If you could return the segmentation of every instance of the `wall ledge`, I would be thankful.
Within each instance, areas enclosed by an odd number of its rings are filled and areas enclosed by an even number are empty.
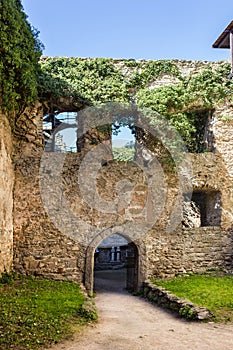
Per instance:
[[[162,287],[154,284],[149,281],[145,281],[142,288],[143,292],[143,296],[153,303],[168,309],[174,312],[179,314],[180,316],[190,320],[205,321],[213,319],[215,315],[211,311],[204,307],[201,307],[193,303],[186,299],[182,299],[176,296],[168,291]]]

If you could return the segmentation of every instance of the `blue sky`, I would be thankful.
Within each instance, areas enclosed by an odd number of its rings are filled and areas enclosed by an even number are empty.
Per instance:
[[[40,31],[40,37],[45,46],[44,55],[59,56],[130,58],[141,59],[176,59],[207,60],[212,61],[224,59],[229,59],[229,50],[219,49],[213,49],[212,44],[218,36],[233,18],[233,0],[220,1],[216,0],[140,0],[83,0],[21,0],[28,17],[29,22]]]
[[[21,0],[27,14],[29,22],[40,31],[40,38],[45,46],[44,55],[55,56],[100,57],[145,59],[179,59],[215,61],[230,58],[230,50],[213,49],[212,44],[233,18],[233,0],[218,1],[214,0],[113,0]],[[123,128],[117,137],[113,136],[114,146],[119,146],[134,138],[128,128]],[[75,144],[76,135],[74,131],[69,131],[68,136],[64,134],[64,138],[67,143]]]

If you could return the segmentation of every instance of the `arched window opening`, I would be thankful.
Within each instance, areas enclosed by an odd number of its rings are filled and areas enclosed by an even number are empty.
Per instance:
[[[77,152],[77,148],[76,144],[77,138],[77,124],[78,116],[77,112],[64,112],[60,113],[56,112],[55,113],[51,113],[44,116],[43,121],[43,132],[45,143],[45,152]]]
[[[116,290],[125,289],[132,290],[132,291],[137,289],[138,279],[138,251],[136,246],[133,242],[129,242],[126,238],[119,234],[113,234],[113,235],[103,240],[98,246],[95,250],[94,257],[94,286],[95,290],[104,289],[112,289]]]
[[[134,128],[128,125],[120,125],[116,123],[112,125],[112,147],[113,159],[119,161],[133,161],[135,156],[135,146],[136,140],[135,135]]]

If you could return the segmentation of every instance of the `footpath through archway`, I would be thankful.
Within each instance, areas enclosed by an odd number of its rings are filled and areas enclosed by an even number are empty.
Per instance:
[[[93,243],[88,247],[87,251],[85,271],[85,279],[84,283],[87,290],[91,295],[94,292],[95,276],[102,276],[102,282],[103,284],[105,279],[109,280],[108,275],[113,283],[116,275],[117,281],[121,282],[119,278],[121,276],[123,284],[122,288],[124,288],[131,292],[136,291],[140,288],[143,280],[143,273],[140,268],[139,249],[137,245],[129,239],[121,234],[116,233],[108,236],[100,241],[95,245]],[[115,273],[118,268],[122,270],[120,275]],[[107,280],[106,288],[108,288],[108,282]],[[115,243],[114,247],[113,241]]]
[[[116,288],[110,277],[107,283],[97,285],[97,295],[95,299],[96,304],[99,311],[99,320],[96,325],[86,328],[81,334],[77,333],[73,341],[64,342],[53,347],[49,350],[151,350],[232,350],[233,346],[233,325],[228,325],[209,323],[202,323],[190,322],[180,319],[160,308],[155,306],[141,298],[133,296],[121,288]]]
[[[119,290],[124,289],[133,292],[138,290],[138,276],[139,256],[138,249],[135,243],[128,241],[123,235],[115,234],[109,237],[108,237],[102,241],[95,251],[94,258],[94,292],[100,288],[108,289],[110,285],[112,290]],[[111,280],[111,285],[108,281]]]

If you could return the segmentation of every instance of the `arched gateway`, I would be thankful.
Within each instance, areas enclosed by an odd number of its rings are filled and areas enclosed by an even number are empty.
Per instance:
[[[142,267],[140,263],[140,252],[142,248],[139,243],[133,242],[129,238],[122,235],[118,235],[127,243],[127,250],[126,255],[124,260],[126,269],[126,289],[131,291],[135,291],[139,289],[142,283],[143,279],[143,274]],[[85,270],[84,283],[87,290],[91,294],[93,293],[94,283],[95,251],[100,246],[101,242],[110,238],[109,236],[103,239],[100,235],[99,237],[95,239],[87,249],[86,258]],[[110,256],[110,262],[111,260],[111,255],[114,247],[109,250]],[[115,254],[117,257],[117,248]]]

